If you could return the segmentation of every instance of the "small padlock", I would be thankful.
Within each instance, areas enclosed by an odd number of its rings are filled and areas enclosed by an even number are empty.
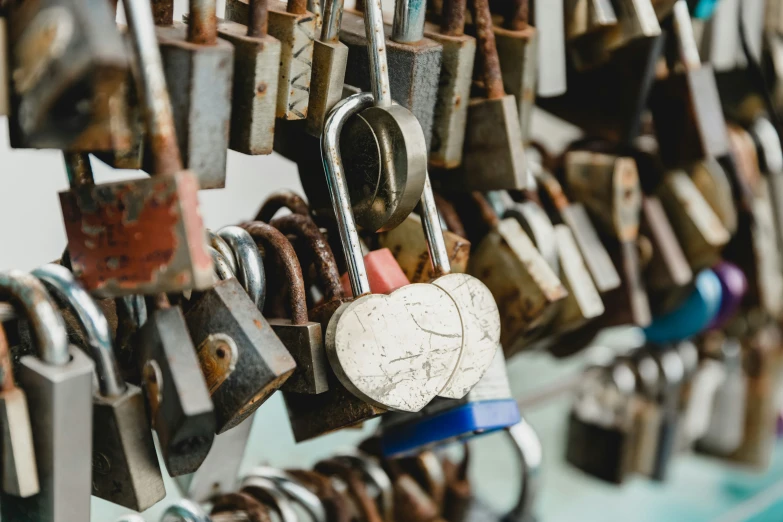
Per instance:
[[[689,169],[689,175],[699,191],[715,213],[719,218],[726,229],[732,235],[736,232],[738,224],[737,208],[734,202],[731,183],[726,172],[717,160],[710,158],[696,163]]]
[[[662,418],[662,410],[658,402],[662,381],[659,368],[655,360],[644,349],[632,354],[630,359],[636,380],[636,395],[635,399],[638,405],[633,420],[633,429],[635,433],[633,440],[634,445],[632,471],[647,477],[651,476],[654,469],[658,435]]]
[[[231,116],[231,99],[234,52],[233,45],[218,37],[215,0],[189,2],[189,12],[186,23],[173,21],[173,6],[166,9],[167,16],[156,18],[156,32],[171,101],[175,130],[184,165],[196,175],[201,189],[220,188],[225,186],[227,154]]]
[[[665,480],[668,474],[668,470],[676,447],[678,424],[680,415],[679,408],[679,400],[684,378],[684,370],[683,360],[676,350],[655,348],[652,353],[659,367],[662,383],[658,400],[662,413],[660,428],[658,433],[655,456],[655,460],[651,475],[652,479],[659,482]]]
[[[268,28],[269,35],[279,40],[281,47],[277,97],[276,117],[285,120],[302,120],[307,119],[312,69],[313,52],[316,29],[316,16],[307,10],[307,0],[288,0],[284,10],[277,0],[270,4]],[[225,19],[247,26],[249,19],[249,0],[229,0],[226,4]]]
[[[212,289],[197,297],[188,310],[185,317],[215,409],[216,433],[222,433],[236,426],[256,410],[275,391],[283,385],[295,369],[295,362],[285,347],[269,327],[257,306],[236,278],[229,278],[215,284]],[[256,248],[249,234],[238,227],[225,227],[218,234],[238,239],[250,249]],[[256,252],[255,263],[261,264],[260,255]]]
[[[488,2],[484,0],[474,0],[471,5],[477,32],[477,45],[480,55],[478,60],[484,91],[483,96],[469,99],[462,166],[452,171],[443,172],[439,179],[445,187],[463,190],[494,190],[527,188],[527,168],[518,108],[514,95],[505,93],[503,80]]]
[[[202,222],[198,207],[198,180],[192,172],[183,170],[175,133],[170,102],[154,31],[150,5],[143,0],[128,0],[124,5],[138,66],[145,119],[149,133],[154,176],[150,179],[129,181],[93,186],[86,156],[75,160],[71,174],[73,190],[59,194],[75,275],[89,291],[114,297],[123,295],[205,288],[212,283],[212,262],[207,252]],[[127,219],[124,209],[133,208],[133,219]]]
[[[450,169],[459,166],[462,160],[468,104],[476,49],[476,39],[464,33],[466,0],[444,0],[440,24],[437,28],[425,25],[425,36],[442,45],[442,60],[438,90],[434,108],[429,163],[432,167]]]
[[[30,416],[25,392],[15,384],[11,357],[5,329],[0,325],[0,388],[0,417],[2,421],[2,491],[7,494],[24,498],[37,494],[40,490],[32,432]]]
[[[323,343],[323,337],[320,323],[309,321],[302,270],[295,252],[285,235],[272,226],[262,222],[251,222],[241,225],[264,249],[268,268],[275,257],[281,262],[284,270],[284,280],[288,284],[287,293],[289,300],[290,319],[284,318],[269,319],[269,324],[296,363],[296,369],[282,386],[282,390],[299,393],[318,394],[328,390],[328,365]]]
[[[149,318],[135,336],[143,388],[146,398],[153,429],[157,432],[163,458],[170,476],[174,477],[196,471],[206,457],[213,442],[216,429],[215,411],[185,319],[180,308],[170,306],[164,294],[148,301]]]
[[[49,290],[70,309],[84,331],[86,343],[85,348],[94,361],[100,390],[93,395],[92,468],[93,473],[92,494],[107,501],[138,511],[144,511],[164,498],[166,494],[140,387],[126,384],[122,379],[113,349],[109,326],[103,314],[92,299],[74,279],[70,271],[60,265],[46,265],[33,271],[32,275],[40,279]]]
[[[92,409],[91,402],[94,366],[90,358],[74,347],[69,348],[64,324],[51,299],[40,281],[34,277],[19,271],[0,272],[0,292],[4,300],[10,301],[23,312],[34,334],[36,355],[25,355],[19,361],[18,382],[27,395],[40,492],[27,498],[11,496],[4,492],[0,496],[0,513],[5,520],[49,520],[55,522],[83,522],[90,519],[90,503],[92,468],[90,460],[84,457],[92,454]]]
[[[110,101],[118,93],[129,68],[129,59],[110,7],[107,3],[91,6],[76,2],[37,2],[33,4],[9,4],[5,61],[9,60],[10,74],[6,79],[11,93],[10,129],[12,147],[27,148],[54,148],[76,151],[107,150],[112,148],[111,116]]]
[[[219,20],[217,24],[218,36],[234,46],[233,87],[231,94],[231,118],[228,144],[231,149],[241,153],[254,155],[271,154],[273,149],[278,92],[278,74],[280,65],[281,49],[281,42],[267,33],[268,23],[267,0],[252,0],[249,6],[246,26],[231,20]]]

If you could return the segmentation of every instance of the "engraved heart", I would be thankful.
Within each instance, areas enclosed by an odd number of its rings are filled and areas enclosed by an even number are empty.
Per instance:
[[[459,399],[465,396],[482,377],[494,359],[500,339],[500,314],[495,300],[489,289],[478,279],[467,274],[452,273],[438,278],[431,283],[447,291],[456,304],[459,312],[463,328],[463,337],[461,354],[458,363],[442,389],[437,393],[441,397]]]
[[[434,398],[451,376],[459,360],[462,349],[463,328],[457,305],[447,292],[432,284],[410,284],[387,295],[374,294],[362,296],[341,306],[331,319],[324,339],[330,364],[341,383],[356,396],[374,405],[398,411],[417,412]]]

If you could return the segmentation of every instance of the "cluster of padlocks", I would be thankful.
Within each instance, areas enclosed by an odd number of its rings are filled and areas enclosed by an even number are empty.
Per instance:
[[[758,468],[768,465],[777,433],[779,376],[783,361],[783,152],[779,112],[783,107],[783,1],[755,0],[395,0],[392,14],[383,12],[380,0],[364,0],[349,9],[339,0],[228,0],[221,19],[214,0],[191,0],[184,21],[174,20],[173,0],[123,0],[125,25],[116,23],[117,3],[100,0],[8,0],[0,13],[0,114],[7,114],[12,148],[62,150],[71,189],[59,194],[68,243],[60,259],[30,272],[0,271],[0,441],[2,445],[0,515],[3,521],[89,522],[91,495],[142,512],[166,498],[163,475],[175,476],[188,499],[170,508],[163,521],[288,522],[530,520],[542,448],[511,394],[505,359],[535,350],[566,358],[589,346],[609,328],[631,325],[645,336],[643,345],[584,371],[569,420],[566,459],[583,472],[617,484],[632,473],[663,481],[672,456],[687,449]],[[312,470],[257,469],[240,480],[238,469],[256,409],[280,390],[297,443],[381,417],[377,433],[356,451],[319,462]],[[207,231],[198,208],[198,190],[224,188],[228,149],[247,155],[281,154],[296,163],[305,195],[282,191],[266,198],[253,220]],[[523,480],[518,506],[507,515],[490,514],[471,493],[466,456],[457,464],[437,451],[448,444],[505,429],[519,451]],[[582,129],[584,136],[556,153],[534,139],[534,105]],[[90,161],[150,174],[130,181],[96,184]]]

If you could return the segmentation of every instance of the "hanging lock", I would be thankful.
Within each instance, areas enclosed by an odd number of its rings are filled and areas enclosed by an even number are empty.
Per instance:
[[[655,458],[659,432],[662,420],[662,410],[657,401],[663,384],[659,366],[654,359],[645,349],[632,354],[628,360],[634,372],[636,381],[635,401],[637,405],[633,421],[633,428],[634,433],[633,442],[634,447],[633,452],[632,471],[647,477],[652,476],[655,464]]]
[[[268,28],[269,34],[280,42],[281,46],[276,109],[276,117],[285,120],[303,120],[307,118],[311,83],[313,52],[316,27],[316,16],[307,10],[307,0],[288,0],[284,11],[279,1],[273,0],[269,10]],[[227,0],[225,15],[226,19],[246,26],[250,19],[250,10],[248,0]]]
[[[347,98],[338,104],[328,118],[322,140],[322,153],[331,196],[340,225],[339,230],[355,299],[341,306],[332,317],[325,334],[325,345],[331,366],[341,383],[359,398],[376,405],[402,411],[419,411],[442,389],[458,363],[463,344],[462,326],[457,306],[448,293],[435,285],[421,284],[407,285],[387,295],[371,294],[354,220],[340,153],[337,145],[344,121],[370,106],[375,96],[364,93]],[[366,11],[380,15],[379,5],[371,1]],[[354,356],[358,352],[363,353],[361,358]]]
[[[118,93],[129,68],[128,55],[108,3],[90,6],[77,2],[46,2],[9,5],[5,61],[9,60],[10,75],[6,77],[11,93],[10,127],[12,146],[26,148],[52,148],[78,151],[107,150],[113,147],[111,102]]]
[[[431,167],[451,169],[459,166],[462,162],[468,106],[476,49],[476,39],[464,33],[466,4],[467,0],[444,0],[440,25],[436,28],[426,24],[424,33],[426,37],[442,46],[442,60],[437,95],[434,108],[429,163]]]
[[[533,0],[533,25],[539,34],[538,53],[538,61],[537,96],[545,98],[559,96],[568,91],[565,29],[564,2],[550,2],[546,0]]]
[[[269,324],[296,363],[296,368],[281,388],[285,391],[300,393],[317,394],[325,392],[329,387],[327,379],[328,365],[323,344],[323,337],[320,323],[309,320],[308,315],[302,270],[293,247],[284,234],[272,226],[262,222],[253,222],[242,225],[265,252],[267,267],[271,264],[275,256],[282,264],[289,302],[290,319],[282,318],[269,319]]]
[[[234,46],[233,87],[231,94],[231,117],[229,135],[229,147],[238,152],[252,155],[271,154],[273,148],[279,81],[278,76],[281,58],[281,42],[268,33],[268,0],[253,0],[249,2],[246,26],[231,20],[218,20],[217,25],[218,36]]]
[[[143,0],[129,0],[124,4],[140,75],[145,119],[149,133],[154,175],[151,179],[128,181],[97,186],[93,184],[87,158],[68,155],[72,189],[59,195],[75,275],[85,287],[94,294],[113,297],[125,295],[207,288],[212,283],[212,264],[206,249],[202,222],[198,207],[198,180],[192,172],[183,169],[175,134],[170,102],[154,32],[150,6]],[[125,209],[133,209],[128,216]]]
[[[32,272],[56,298],[62,301],[72,312],[85,334],[85,348],[95,365],[99,388],[93,396],[92,455],[92,495],[139,512],[144,511],[164,498],[166,494],[140,387],[126,384],[122,379],[113,349],[109,327],[105,317],[92,299],[74,279],[70,271],[61,266],[51,264],[37,269]]]
[[[731,184],[726,172],[717,160],[709,158],[704,161],[698,162],[691,167],[689,174],[694,184],[720,220],[728,232],[733,236],[737,230],[738,222],[737,209],[733,197]]]
[[[36,355],[25,355],[19,360],[18,383],[26,394],[33,436],[33,446],[37,468],[40,492],[27,498],[12,497],[4,491],[0,497],[0,514],[4,520],[49,520],[55,522],[83,522],[90,519],[90,503],[92,468],[90,460],[83,457],[92,454],[92,382],[94,366],[90,358],[77,349],[69,347],[64,323],[40,280],[19,271],[9,271],[0,274],[0,290],[5,301],[10,301],[23,312],[34,333]]]
[[[566,0],[565,4],[566,32],[566,39],[570,45],[578,45],[585,40],[602,36],[602,32],[610,29],[617,25],[618,20],[611,0]]]
[[[487,0],[474,0],[472,13],[476,24],[480,71],[485,93],[483,97],[473,98],[469,101],[466,126],[462,166],[456,170],[443,172],[439,179],[446,187],[462,190],[494,190],[527,188],[527,168],[519,117],[519,113],[514,95],[505,93],[493,26]]]
[[[295,369],[295,362],[284,346],[273,332],[253,300],[237,278],[231,277],[215,284],[212,289],[205,292],[188,308],[185,319],[197,353],[215,409],[216,433],[222,433],[238,425],[266,401],[272,393],[282,386]],[[250,234],[238,227],[229,226],[219,230],[219,235],[235,246],[238,254],[237,264],[242,267],[237,276],[245,281],[249,278],[260,280],[260,256]]]
[[[499,219],[482,194],[474,193],[473,197],[481,220],[489,227],[489,231],[478,244],[471,256],[467,272],[478,278],[489,288],[501,313],[501,342],[508,357],[524,348],[526,343],[540,335],[543,327],[557,314],[558,302],[567,297],[567,291],[550,266],[538,251],[516,218]]]

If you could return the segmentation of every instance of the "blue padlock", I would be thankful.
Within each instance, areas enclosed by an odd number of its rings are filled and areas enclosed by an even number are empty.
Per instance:
[[[694,18],[704,20],[708,19],[712,17],[719,0],[689,0],[688,3],[691,9],[691,13]]]
[[[644,329],[645,336],[649,342],[658,343],[665,343],[676,342],[687,339],[697,334],[705,329],[719,311],[722,297],[722,290],[720,280],[712,270],[704,270],[696,277],[694,290],[678,308],[664,315],[654,318],[652,323]]]
[[[384,457],[396,457],[418,453],[427,449],[508,428],[520,422],[521,418],[516,401],[512,398],[507,376],[503,352],[500,346],[494,360],[484,376],[463,399],[436,399],[418,413],[388,413],[383,417],[381,442]]]

